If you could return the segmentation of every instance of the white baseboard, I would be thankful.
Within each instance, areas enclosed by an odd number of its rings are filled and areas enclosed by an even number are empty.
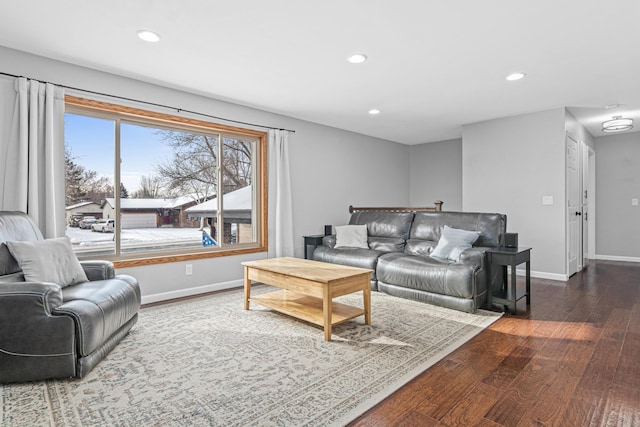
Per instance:
[[[531,271],[531,277],[535,277],[536,278],[552,280],[561,281],[567,281],[568,279],[567,275],[565,274],[552,273],[535,271]],[[524,273],[526,272],[522,271],[522,275],[526,274]],[[518,270],[517,269],[516,274],[518,274]]]
[[[143,295],[141,299],[142,304],[148,304],[163,301],[186,297],[202,294],[210,292],[240,287],[244,286],[242,278],[237,280],[201,286],[148,295]],[[552,280],[565,281],[569,279],[565,275],[559,274],[535,271],[531,271],[531,277]],[[521,276],[525,276],[525,270],[516,269],[516,275]]]
[[[243,286],[243,279],[201,286],[155,294],[142,296],[141,300],[142,304],[146,304],[191,296],[216,291],[239,287]]]
[[[636,262],[636,263],[640,262],[640,258],[636,257],[617,256],[601,255],[596,255],[596,260],[616,261],[629,262]]]
[[[552,280],[561,281],[567,281],[568,277],[565,274],[551,273],[539,271],[535,271],[531,270],[530,274],[532,278],[536,278]],[[525,276],[527,271],[523,268],[516,268],[516,276]],[[508,274],[510,274],[511,269],[508,265],[507,270]]]

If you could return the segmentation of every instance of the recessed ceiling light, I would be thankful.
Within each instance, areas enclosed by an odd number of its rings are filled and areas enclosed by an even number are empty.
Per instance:
[[[527,75],[524,73],[520,72],[516,72],[511,74],[506,77],[506,80],[511,81],[516,81],[521,79],[525,77]]]
[[[152,31],[148,30],[138,30],[137,33],[138,37],[143,40],[149,42],[158,42],[160,39],[160,35]]]
[[[354,64],[358,64],[366,61],[367,60],[367,56],[365,54],[361,53],[355,53],[347,58],[347,61]]]
[[[371,115],[377,115],[381,113],[382,112],[378,109],[374,109],[376,108],[370,110],[367,112]]]

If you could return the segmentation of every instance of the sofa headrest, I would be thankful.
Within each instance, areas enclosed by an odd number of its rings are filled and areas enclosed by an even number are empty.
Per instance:
[[[399,238],[403,240],[408,239],[409,233],[414,215],[414,212],[394,212],[372,211],[353,212],[350,221],[349,225],[367,225],[368,236],[378,237]]]
[[[499,245],[500,239],[500,235],[506,231],[506,215],[495,213],[447,212],[416,212],[410,234],[410,239],[420,239],[434,241],[438,242],[445,225],[454,228],[472,231],[480,231],[481,233],[474,246],[494,247]]]
[[[25,214],[21,212],[0,211],[0,276],[19,272],[21,271],[17,263],[8,250],[4,242],[9,241],[34,241],[43,239],[41,232],[31,218]]]

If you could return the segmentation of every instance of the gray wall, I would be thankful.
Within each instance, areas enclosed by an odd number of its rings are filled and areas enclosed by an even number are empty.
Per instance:
[[[410,206],[432,206],[434,201],[439,200],[444,202],[443,209],[449,211],[462,211],[462,139],[449,140],[410,146]]]
[[[577,121],[573,115],[569,111],[565,111],[565,125],[566,131],[570,133],[579,141],[583,142],[589,147],[593,149],[595,148],[595,140],[593,136],[581,125]]]
[[[603,259],[625,260],[640,262],[640,206],[632,206],[632,199],[640,199],[640,132],[634,132],[595,138],[596,160],[596,210],[597,214],[596,225],[596,258]]]
[[[266,112],[145,82],[68,64],[0,47],[1,71],[74,87],[134,98],[247,122],[296,130],[291,139],[291,171],[294,213],[294,234],[296,238],[296,256],[303,256],[302,235],[322,233],[324,224],[341,225],[349,221],[348,205],[405,205],[409,203],[409,147],[391,142]],[[187,262],[193,265],[193,276],[185,276],[185,262],[161,264],[145,267],[121,269],[119,273],[130,273],[140,280],[145,303],[164,298],[177,297],[241,284],[243,272],[240,262],[267,257],[267,253],[217,258]],[[107,102],[123,103],[109,98],[103,98]],[[94,97],[77,91],[77,96]],[[140,108],[153,109],[139,104]]]
[[[463,129],[462,156],[462,203],[464,211],[498,212],[507,214],[508,231],[519,233],[519,245],[533,247],[531,255],[532,274],[553,279],[564,279],[566,269],[565,246],[565,112],[564,108],[465,125]],[[542,196],[553,196],[554,203],[550,206],[542,206]]]

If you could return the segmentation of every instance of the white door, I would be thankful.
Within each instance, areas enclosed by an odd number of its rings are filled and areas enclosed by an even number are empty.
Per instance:
[[[570,276],[578,271],[579,242],[581,235],[580,231],[581,227],[581,221],[577,221],[581,215],[582,197],[581,199],[580,182],[578,141],[573,138],[570,134],[567,134],[566,143],[567,148],[566,157],[567,206],[566,210],[567,226],[567,275]]]

